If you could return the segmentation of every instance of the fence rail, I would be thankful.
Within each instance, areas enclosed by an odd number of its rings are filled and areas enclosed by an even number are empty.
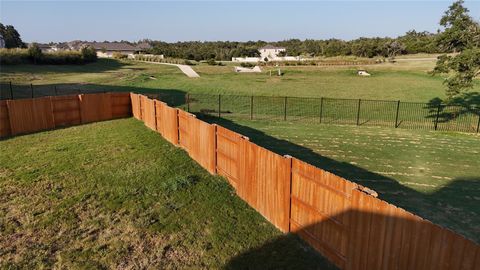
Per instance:
[[[0,131],[3,136],[37,131],[71,123],[83,123],[104,120],[114,116],[114,107],[122,107],[126,116],[131,115],[144,122],[147,127],[158,132],[168,141],[185,149],[190,156],[209,172],[225,176],[235,189],[238,195],[280,230],[297,234],[333,263],[342,269],[427,269],[476,270],[480,268],[480,245],[457,234],[377,198],[366,188],[292,157],[279,155],[257,145],[242,135],[215,124],[209,124],[184,111],[145,96],[132,93],[130,95],[107,93],[64,97],[47,97],[31,99],[0,101],[1,122]],[[221,117],[223,110],[217,110]]]
[[[438,103],[422,103],[380,100],[350,99],[322,98],[262,96],[213,95],[207,94],[188,94],[186,99],[188,112],[207,114],[224,118],[239,119],[254,119],[284,121],[295,121],[308,123],[329,124],[341,124],[363,126],[376,126],[398,128],[436,130],[449,131],[474,132],[478,133],[480,128],[480,104],[449,105]]]

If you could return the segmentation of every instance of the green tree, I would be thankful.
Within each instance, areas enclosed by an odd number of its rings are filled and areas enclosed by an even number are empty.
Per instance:
[[[21,39],[20,35],[16,29],[11,25],[8,25],[4,26],[1,22],[0,24],[0,33],[3,37],[5,41],[5,47],[8,48],[23,48],[26,46],[25,45]]]
[[[82,57],[84,62],[93,62],[97,61],[97,57],[96,50],[91,46],[84,46],[86,47],[82,47],[80,53],[81,51]]]
[[[28,49],[28,53],[29,57],[33,62],[35,64],[37,64],[41,59],[43,55],[42,51],[41,50],[38,45],[39,44],[33,43],[31,43]]]
[[[464,93],[467,90],[472,87],[474,78],[480,74],[480,25],[469,16],[469,10],[463,6],[463,0],[460,0],[452,4],[441,19],[440,23],[445,29],[438,37],[437,41],[439,46],[458,53],[454,56],[445,54],[439,57],[437,61],[436,66],[433,71],[434,74],[440,73],[449,74],[444,83],[447,87],[446,93],[448,100],[453,100]]]

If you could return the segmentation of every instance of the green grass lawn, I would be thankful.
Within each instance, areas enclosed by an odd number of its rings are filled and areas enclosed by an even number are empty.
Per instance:
[[[36,88],[40,91],[53,93],[53,84],[59,84],[59,89],[68,89],[134,91],[154,92],[159,91],[170,91],[170,93],[197,93],[288,96],[375,99],[380,99],[425,102],[436,97],[444,97],[443,79],[439,76],[433,77],[427,73],[434,67],[434,61],[404,62],[382,64],[363,67],[282,67],[281,69],[285,74],[281,77],[267,75],[271,67],[265,68],[263,73],[257,74],[235,74],[232,66],[210,66],[203,64],[192,67],[200,74],[201,78],[188,78],[176,67],[147,63],[101,59],[96,63],[79,66],[20,65],[14,66],[2,66],[1,73],[1,83],[11,81],[15,84],[26,84],[22,89],[18,88],[16,94],[21,95],[24,91],[28,97],[30,93],[27,84],[44,85]],[[370,77],[358,77],[355,71],[360,68],[366,68],[374,75]],[[472,91],[479,91],[480,86],[478,82]],[[10,93],[3,93],[4,97]],[[4,91],[10,91],[4,87]]]
[[[222,268],[243,269],[248,266],[276,268],[312,269],[332,267],[295,236],[282,234],[239,198],[223,178],[212,176],[191,160],[185,152],[163,140],[159,134],[148,129],[140,122],[132,118],[85,125],[0,140],[0,268],[38,269],[42,268],[77,269],[160,268]]]
[[[328,125],[300,125],[294,122],[255,120],[233,120],[220,119],[220,124],[247,136],[254,142],[282,155],[289,154],[316,166],[373,189],[378,192],[380,198],[417,214],[436,223],[452,229],[480,243],[480,135],[448,132],[408,130],[389,128]],[[208,121],[218,122],[217,118],[209,116]]]

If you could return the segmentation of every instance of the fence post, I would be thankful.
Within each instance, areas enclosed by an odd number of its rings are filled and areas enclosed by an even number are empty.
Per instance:
[[[359,125],[360,111],[361,103],[361,99],[359,99],[358,102],[357,116],[356,123],[357,127]]]
[[[190,112],[190,96],[188,92],[186,96],[187,98],[187,111]]]
[[[397,103],[396,115],[395,122],[395,128],[399,127],[398,126],[399,109],[400,104],[400,100],[398,100]]]
[[[253,102],[254,96],[251,96],[250,103],[250,120],[253,120]]]
[[[34,94],[33,85],[31,82],[30,86],[31,90],[31,98],[34,98]]]
[[[10,81],[9,85],[10,89],[11,99],[13,100],[14,99],[13,95],[13,91],[12,82]]]
[[[436,118],[435,121],[434,130],[437,130],[438,124],[439,115],[441,107],[441,104],[439,104],[437,108]]]
[[[58,96],[57,87],[55,84],[54,87],[55,96]]]
[[[221,115],[221,96],[219,93],[218,98],[218,116],[220,119]]]
[[[321,97],[320,102],[320,112],[319,123],[322,123],[323,105],[323,101],[324,99],[325,98]]]
[[[286,121],[287,115],[287,97],[284,97],[284,121]]]
[[[478,112],[479,117],[477,125],[476,133],[479,133],[480,125],[480,109]]]

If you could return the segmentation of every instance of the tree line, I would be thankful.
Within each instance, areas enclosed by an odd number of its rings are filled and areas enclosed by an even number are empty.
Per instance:
[[[430,33],[425,31],[419,32],[413,30],[408,32],[404,35],[396,38],[383,37],[365,38],[360,38],[349,41],[338,39],[318,40],[308,39],[304,40],[296,39],[292,39],[268,43],[277,46],[285,47],[288,55],[293,56],[320,57],[351,56],[374,58],[372,57],[391,57],[400,54],[433,53],[441,53],[450,52],[451,50],[437,46],[439,34]],[[181,42],[169,43],[161,41],[143,40],[150,43],[153,47],[149,52],[153,54],[162,54],[166,57],[179,58],[201,61],[210,59],[221,60],[231,60],[232,57],[255,57],[259,56],[258,48],[268,44],[264,41],[231,42],[233,41],[208,41],[204,42],[196,41]]]

